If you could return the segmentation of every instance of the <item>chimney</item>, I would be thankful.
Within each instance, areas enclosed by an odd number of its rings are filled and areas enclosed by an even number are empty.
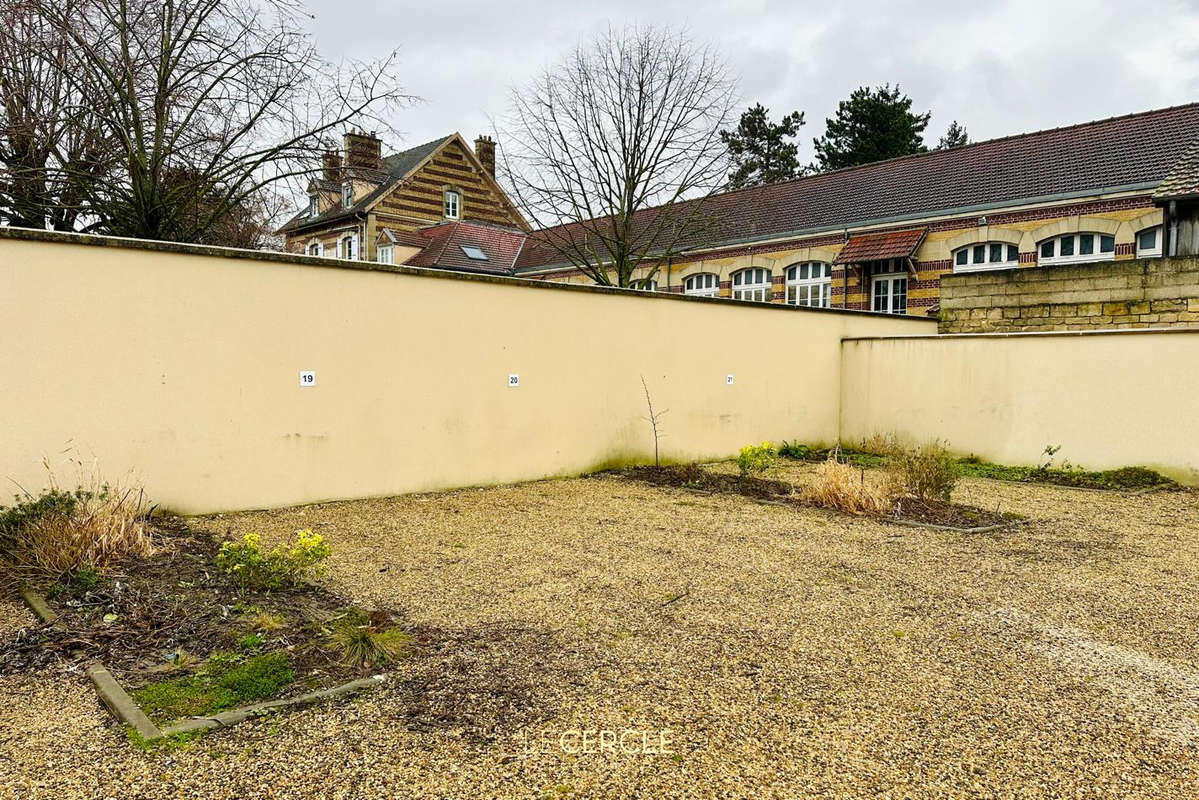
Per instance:
[[[322,154],[322,178],[326,181],[338,182],[340,179],[340,174],[342,161],[340,156],[336,151],[328,150]]]
[[[360,131],[349,131],[344,134],[345,163],[347,167],[353,167],[377,170],[381,169],[381,141],[372,130],[370,134]]]
[[[495,142],[491,137],[484,135],[480,135],[474,142],[476,155],[481,164],[491,177],[495,178]]]

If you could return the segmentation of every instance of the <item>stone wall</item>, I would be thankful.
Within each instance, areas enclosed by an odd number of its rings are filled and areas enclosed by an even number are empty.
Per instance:
[[[940,333],[970,333],[1165,327],[1199,327],[1199,257],[1124,260],[1076,265],[1010,269],[945,275],[941,277]]]

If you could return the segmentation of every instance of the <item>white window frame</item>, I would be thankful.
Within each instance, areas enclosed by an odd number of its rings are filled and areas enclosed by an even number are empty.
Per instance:
[[[1115,253],[1115,238],[1113,234],[1103,233],[1095,231],[1080,231],[1055,236],[1037,243],[1037,251],[1038,265],[1088,263],[1113,260]],[[1082,236],[1094,236],[1093,252],[1086,254],[1080,254]],[[1064,256],[1060,255],[1062,247],[1061,242],[1068,239],[1072,240],[1071,247],[1073,251],[1070,255]],[[1100,252],[1103,238],[1112,238],[1112,249],[1107,252]],[[1054,256],[1043,256],[1043,247],[1052,241],[1054,248]]]
[[[377,245],[377,253],[376,262],[386,264],[394,264],[394,246],[390,244]]]
[[[785,272],[785,303],[793,305],[827,308],[831,306],[831,291],[832,285],[831,266],[828,262],[810,261],[790,265]]]
[[[684,294],[688,296],[705,297],[718,297],[720,288],[719,276],[715,273],[701,272],[686,276],[683,283]]]
[[[360,256],[358,238],[357,232],[344,234],[338,239],[338,244],[337,257],[343,260],[359,260]],[[348,255],[346,251],[345,243],[348,241],[350,243]]]
[[[953,251],[951,258],[952,267],[954,272],[970,272],[1017,267],[1019,263],[1019,255],[1018,246],[1006,242],[994,241],[986,241],[971,244]],[[1000,248],[1000,260],[993,260],[995,247]],[[961,262],[964,255],[964,263]]]
[[[773,294],[771,270],[762,267],[747,267],[732,274],[732,297],[736,300],[755,302],[770,302]]]
[[[344,207],[348,208],[352,206],[354,201],[354,191],[352,182],[345,182],[342,187],[342,202]]]
[[[323,248],[323,242],[313,240],[307,243],[304,254],[315,257],[323,257],[324,253]]]
[[[311,194],[309,200],[308,213],[309,217],[315,217],[319,215],[319,197],[315,194]]]
[[[1136,254],[1138,258],[1155,257],[1160,257],[1162,254],[1162,226],[1158,225],[1143,229],[1137,232],[1135,237],[1136,247]],[[1156,246],[1151,248],[1142,248],[1141,243],[1141,235],[1150,232],[1156,232]]]
[[[450,219],[461,219],[461,213],[462,193],[456,189],[448,188],[443,191],[443,209],[445,218]]]
[[[656,279],[639,279],[630,282],[630,288],[640,291],[654,292],[658,291],[658,283]]]
[[[871,280],[871,290],[869,299],[871,311],[895,314],[907,314],[910,287],[909,274],[905,266],[897,260],[889,260],[874,268]],[[876,306],[876,302],[880,285],[885,285],[882,308]],[[897,302],[900,293],[896,290],[901,284],[903,288],[902,297],[902,308]]]

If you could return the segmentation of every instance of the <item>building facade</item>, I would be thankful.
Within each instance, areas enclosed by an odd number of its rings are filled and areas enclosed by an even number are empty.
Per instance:
[[[1199,103],[996,140],[716,195],[703,201],[705,213],[717,222],[708,234],[694,237],[675,258],[643,269],[638,276],[652,290],[755,301],[921,315],[938,312],[941,276],[955,273],[1160,257],[1164,239],[1162,198],[1154,196],[1169,175],[1177,172],[1193,142],[1199,141]],[[526,247],[515,272],[522,277],[572,282],[589,280],[547,248]]]
[[[381,140],[372,134],[351,131],[344,136],[344,153],[326,152],[321,177],[309,182],[307,206],[282,227],[287,251],[321,257],[510,273],[517,255],[510,242],[522,239],[530,227],[495,180],[495,141],[479,136],[473,149],[456,133],[383,158]]]

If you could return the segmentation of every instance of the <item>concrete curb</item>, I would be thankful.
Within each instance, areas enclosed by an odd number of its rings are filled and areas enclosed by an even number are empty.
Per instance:
[[[167,736],[197,731],[203,731],[232,726],[244,721],[281,710],[286,710],[312,704],[326,700],[342,698],[379,685],[386,681],[389,676],[384,673],[330,688],[309,693],[292,698],[264,702],[227,710],[210,716],[191,718],[174,722],[163,727],[161,735]]]
[[[24,586],[20,588],[20,596],[27,606],[42,622],[47,624],[55,622],[58,615],[48,605],[42,596],[28,587]]]
[[[163,737],[164,733],[154,724],[132,698],[100,662],[92,662],[86,670],[102,702],[119,721],[134,728],[141,737],[147,741],[152,741]]]

